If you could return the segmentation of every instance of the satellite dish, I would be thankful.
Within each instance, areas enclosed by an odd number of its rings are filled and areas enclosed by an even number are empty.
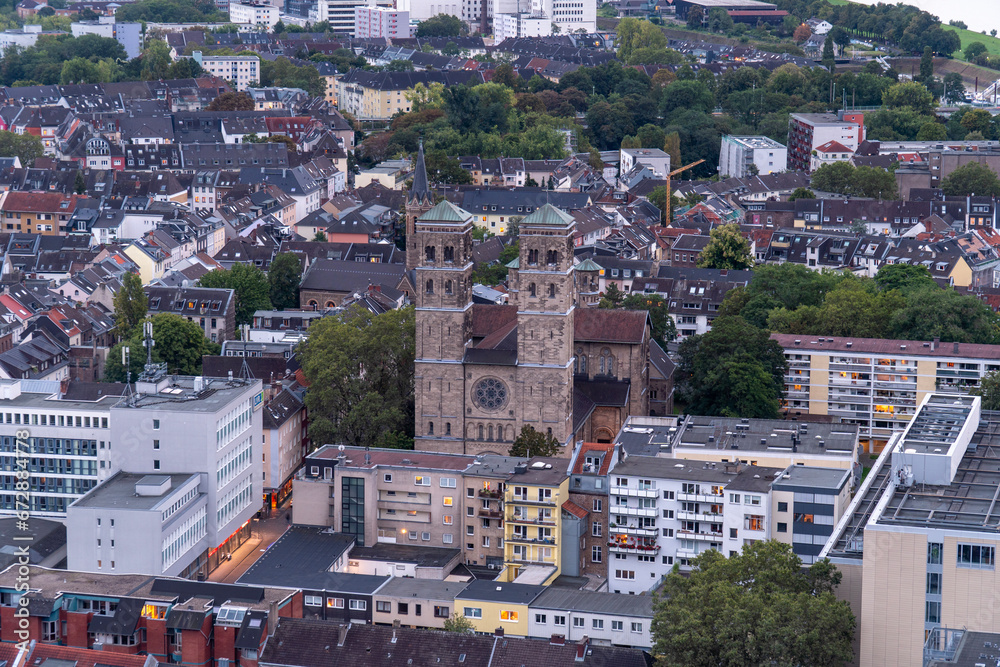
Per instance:
[[[345,446],[344,444],[340,444],[338,447],[338,449],[340,452],[344,452],[345,450]]]

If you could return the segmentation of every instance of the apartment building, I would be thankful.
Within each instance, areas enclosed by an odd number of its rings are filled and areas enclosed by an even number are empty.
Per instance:
[[[819,468],[803,466],[789,466],[771,484],[771,501],[770,510],[774,528],[772,538],[791,545],[794,552],[807,566],[815,561],[832,534],[834,527],[845,514],[851,500],[852,478],[850,471],[836,468]]]
[[[849,601],[858,620],[856,663],[864,667],[914,665],[947,652],[964,633],[1000,631],[1000,620],[995,613],[997,582],[996,555],[1000,542],[996,528],[996,494],[1000,481],[1000,431],[996,413],[982,412],[980,397],[929,392],[905,430],[892,436],[819,557],[829,557],[844,577],[837,595]],[[987,654],[963,664],[993,664]]]
[[[529,605],[545,590],[545,586],[475,579],[455,598],[456,611],[472,623],[474,631],[478,633],[492,634],[502,627],[502,632],[525,637],[529,636]]]
[[[375,5],[355,6],[353,37],[363,39],[369,38],[382,39],[407,39],[411,37],[409,12]]]
[[[230,22],[238,24],[246,24],[271,29],[279,20],[279,7],[262,2],[250,0],[245,0],[240,2],[229,2],[229,8]]]
[[[652,645],[651,628],[653,617],[654,598],[648,595],[630,596],[559,587],[548,587],[529,604],[528,628],[529,636],[540,639],[548,639],[555,635],[563,635],[567,641],[580,642],[588,639],[596,645],[630,646],[649,650]]]
[[[80,196],[51,192],[29,192],[5,191],[0,202],[0,210],[3,216],[4,230],[8,232],[18,232],[33,233],[49,236],[59,236],[67,232],[66,226],[74,213]]]
[[[966,393],[978,386],[983,375],[1000,369],[1000,346],[958,343],[829,337],[800,336],[789,334],[773,334],[772,338],[784,348],[790,371],[785,378],[785,411],[793,415],[825,415],[859,427],[862,442],[871,453],[879,452],[892,435],[903,430],[914,416],[917,407],[928,394],[938,392]]]
[[[236,300],[234,290],[221,288],[171,287],[148,286],[143,288],[147,296],[149,315],[164,313],[172,313],[200,326],[209,340],[221,343],[235,338],[235,318]]]
[[[527,462],[515,466],[513,475],[507,482],[504,493],[504,569],[499,578],[504,581],[547,585],[560,575],[562,567],[561,549],[564,543],[562,534],[563,504],[569,500],[569,479],[567,473],[567,460],[534,457]],[[576,545],[570,546],[566,548],[575,549]]]
[[[457,85],[475,85],[484,81],[481,72],[464,71],[384,72],[369,72],[354,68],[336,80],[336,96],[338,107],[342,112],[349,112],[360,120],[388,120],[398,112],[409,112],[410,103],[405,94],[418,83],[428,86],[432,83],[440,83],[447,87]],[[350,32],[353,28],[353,6],[359,4],[352,1]]]
[[[791,114],[789,120],[789,129],[787,153],[787,169],[807,171],[810,167],[813,150],[830,141],[837,141],[853,152],[865,138],[864,115],[860,113],[841,111],[837,113],[799,114]]]
[[[94,34],[106,38],[114,39],[120,43],[125,50],[126,54],[129,59],[135,58],[141,55],[143,44],[143,27],[141,22],[116,22],[113,16],[110,17],[102,17],[92,21],[77,21],[71,24],[71,33],[75,37],[87,34]]]
[[[262,440],[263,462],[263,489],[265,504],[272,509],[282,504],[291,495],[294,474],[300,469],[308,442],[305,436],[306,410],[302,401],[294,394],[287,389],[282,389],[276,395],[266,400],[262,410],[263,426]]]
[[[29,566],[26,575],[15,566],[0,572],[0,638],[7,647],[24,639],[15,632],[22,627],[15,616],[17,609],[30,608],[28,642],[39,647],[56,645],[63,650],[98,649],[102,654],[83,657],[76,652],[60,656],[79,666],[105,663],[116,664],[112,655],[147,656],[155,662],[168,662],[186,667],[203,667],[210,664],[256,665],[256,658],[279,615],[288,617],[301,607],[301,592],[269,587],[247,587],[144,575],[80,572]],[[32,590],[25,592],[19,582],[28,578]],[[63,664],[64,660],[48,660],[39,664]]]
[[[570,464],[569,500],[563,506],[575,506],[575,512],[585,523],[577,560],[578,575],[584,575],[604,579],[606,574],[608,515],[608,472],[617,460],[618,454],[616,446],[612,443],[596,443],[580,442],[574,449]],[[564,569],[570,559],[564,555]],[[571,549],[566,549],[567,554],[573,553]]]
[[[384,543],[462,549],[464,562],[500,570],[504,562],[504,492],[506,481],[524,460],[496,455],[477,456],[380,449],[341,448],[327,445],[306,456],[301,471],[293,477],[294,498],[293,519],[296,524],[327,525],[355,537],[360,547]]]
[[[390,0],[318,0],[309,11],[309,18],[312,22],[325,21],[329,22],[331,30],[338,34],[348,36],[353,34],[355,23],[356,8],[361,7],[376,6],[394,10],[395,4]]]
[[[85,391],[76,386],[72,394],[67,394],[59,381],[0,380],[0,420],[3,424],[0,446],[4,474],[0,476],[0,516],[16,515],[16,478],[12,471],[17,470],[17,433],[27,431],[27,447],[31,454],[29,465],[29,511],[33,517],[65,520],[67,507],[114,473],[111,451],[111,408],[120,400],[122,387],[113,384],[101,385],[106,389],[102,393],[99,387],[90,387]]]
[[[259,67],[260,59],[255,56],[204,56],[201,51],[194,51],[192,56],[197,63],[202,66],[205,71],[214,76],[218,76],[233,83],[237,91],[244,91],[249,87],[255,85],[260,81]]]
[[[743,178],[785,171],[787,167],[788,153],[787,147],[766,136],[745,136],[723,135],[720,152],[719,169],[721,174],[734,178]]]

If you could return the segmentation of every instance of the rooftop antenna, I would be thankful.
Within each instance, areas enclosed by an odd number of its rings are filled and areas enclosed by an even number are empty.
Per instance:
[[[143,323],[143,330],[144,336],[143,345],[146,349],[147,355],[146,365],[147,369],[152,365],[152,351],[156,341],[153,338],[153,326],[151,320],[148,320]]]
[[[122,351],[122,363],[124,368],[125,368],[127,380],[125,391],[125,395],[127,399],[132,397],[132,377],[130,365],[130,346],[123,346]]]

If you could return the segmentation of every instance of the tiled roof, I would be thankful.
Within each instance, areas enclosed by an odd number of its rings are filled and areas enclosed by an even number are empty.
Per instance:
[[[474,304],[472,308],[472,329],[471,336],[476,337],[485,337],[508,324],[512,321],[516,322],[517,314],[517,307],[512,305],[494,305]]]
[[[588,341],[622,343],[641,343],[646,332],[648,315],[646,311],[595,309],[576,309],[574,319],[574,339],[580,341]]]

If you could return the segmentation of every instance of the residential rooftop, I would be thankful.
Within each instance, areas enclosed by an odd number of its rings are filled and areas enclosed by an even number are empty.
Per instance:
[[[821,337],[791,334],[771,334],[771,338],[787,350],[818,352],[840,352],[857,354],[890,355],[902,357],[957,357],[995,360],[1000,358],[1000,345],[931,341],[898,340],[842,337]]]
[[[154,509],[162,503],[172,502],[173,497],[181,487],[193,479],[200,477],[201,473],[181,473],[177,474],[165,473],[148,474],[119,471],[113,476],[97,486],[72,504],[78,508],[98,508],[141,511]],[[145,491],[140,494],[140,487],[145,487]]]

